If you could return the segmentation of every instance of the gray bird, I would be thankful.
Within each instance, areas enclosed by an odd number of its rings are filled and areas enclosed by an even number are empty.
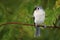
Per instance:
[[[41,6],[36,6],[38,7],[35,7],[33,15],[34,19],[34,22],[36,30],[35,31],[35,35],[33,36],[38,37],[40,36],[40,29],[39,25],[43,24],[45,19],[45,12]]]

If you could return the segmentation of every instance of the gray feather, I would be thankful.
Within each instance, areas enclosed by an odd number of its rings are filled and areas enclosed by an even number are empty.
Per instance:
[[[35,37],[39,37],[40,35],[40,27],[36,26],[36,28]]]

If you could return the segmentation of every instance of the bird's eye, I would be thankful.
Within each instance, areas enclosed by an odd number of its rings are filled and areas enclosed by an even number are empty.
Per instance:
[[[38,9],[39,11],[39,8]]]

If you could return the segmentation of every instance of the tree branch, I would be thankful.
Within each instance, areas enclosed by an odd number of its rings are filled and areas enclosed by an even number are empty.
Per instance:
[[[0,24],[0,26],[11,24],[16,24],[28,26],[34,26],[34,24],[29,24],[25,23],[15,22],[8,22],[6,23]],[[48,24],[46,28],[60,28],[60,27],[54,26],[48,26]],[[44,27],[44,25],[40,25],[40,27]]]

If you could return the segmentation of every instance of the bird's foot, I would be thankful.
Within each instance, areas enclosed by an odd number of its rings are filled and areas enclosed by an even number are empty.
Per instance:
[[[46,28],[46,25],[44,25],[44,28]]]

